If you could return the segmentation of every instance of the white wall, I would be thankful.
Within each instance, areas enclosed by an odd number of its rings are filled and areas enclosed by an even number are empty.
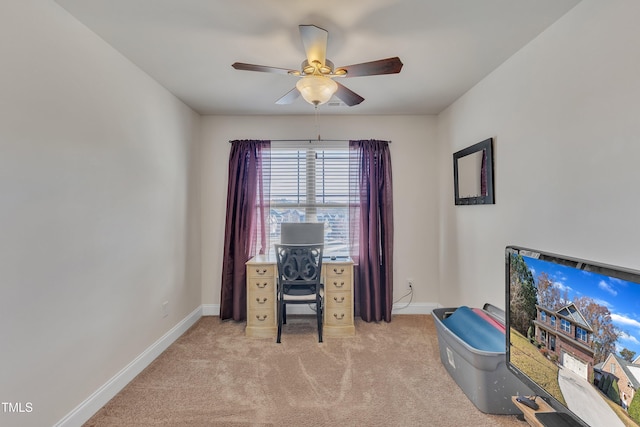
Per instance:
[[[583,0],[580,4],[441,114],[438,119],[440,159],[441,259],[440,271],[441,303],[445,305],[479,305],[486,301],[504,307],[504,246],[514,244],[639,269],[638,244],[640,240],[638,184],[640,180],[640,120],[638,116],[640,95],[640,56],[638,52],[640,3],[634,0]],[[496,204],[492,206],[453,206],[450,196],[452,181],[451,153],[488,137],[495,137]]]
[[[391,140],[395,228],[394,279],[395,283],[394,300],[403,294],[406,278],[410,277],[416,280],[414,301],[432,305],[439,300],[437,281],[438,238],[437,201],[438,194],[435,117],[423,116],[329,116],[319,115],[318,122],[321,135],[323,139],[374,139]],[[264,116],[210,116],[203,118],[202,144],[202,276],[204,304],[219,304],[226,201],[228,160],[230,148],[229,139],[269,139],[318,138],[314,116],[292,116],[286,117]]]
[[[54,2],[42,0],[3,0],[0,15],[0,257],[0,402],[32,402],[32,413],[7,415],[0,406],[0,425],[43,426],[56,423],[200,305],[198,150],[199,116],[64,11]],[[163,319],[161,303],[169,300],[169,315]]]

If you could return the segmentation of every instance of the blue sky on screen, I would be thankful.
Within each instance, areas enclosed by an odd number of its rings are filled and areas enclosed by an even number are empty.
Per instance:
[[[566,289],[570,300],[582,296],[590,297],[598,303],[607,307],[610,311],[613,324],[623,332],[617,343],[618,352],[624,348],[637,352],[636,356],[640,355],[640,284],[626,281],[613,277],[607,276],[532,258],[523,257],[537,284],[538,276],[544,272],[555,285],[560,288],[562,295]]]

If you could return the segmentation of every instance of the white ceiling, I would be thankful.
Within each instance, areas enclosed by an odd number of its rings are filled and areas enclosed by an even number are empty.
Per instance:
[[[312,114],[313,107],[300,98],[289,106],[274,105],[275,101],[295,86],[296,77],[284,75],[235,70],[230,66],[235,61],[284,68],[298,69],[305,56],[298,30],[298,24],[313,24],[329,30],[327,57],[338,67],[396,56],[405,64],[400,74],[346,78],[340,82],[366,99],[363,103],[355,107],[323,105],[318,113],[339,114],[437,114],[445,108],[578,3],[579,0],[326,0],[318,1],[262,0],[55,0],[66,10],[183,101],[201,114]]]

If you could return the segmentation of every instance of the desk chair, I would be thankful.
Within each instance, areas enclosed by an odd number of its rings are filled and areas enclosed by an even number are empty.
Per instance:
[[[322,256],[323,244],[298,245],[284,244],[276,244],[275,249],[277,260],[277,317],[278,321],[277,336],[277,343],[281,342],[282,325],[286,322],[286,304],[315,304],[317,320],[319,342],[322,342],[322,332],[324,297],[324,290],[321,281]]]

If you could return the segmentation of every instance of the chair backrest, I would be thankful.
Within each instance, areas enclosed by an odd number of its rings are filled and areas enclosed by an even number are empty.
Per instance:
[[[302,245],[276,244],[275,249],[277,259],[278,277],[278,282],[281,287],[283,293],[293,295],[308,295],[316,293],[321,280],[322,259],[323,245],[321,244]]]

